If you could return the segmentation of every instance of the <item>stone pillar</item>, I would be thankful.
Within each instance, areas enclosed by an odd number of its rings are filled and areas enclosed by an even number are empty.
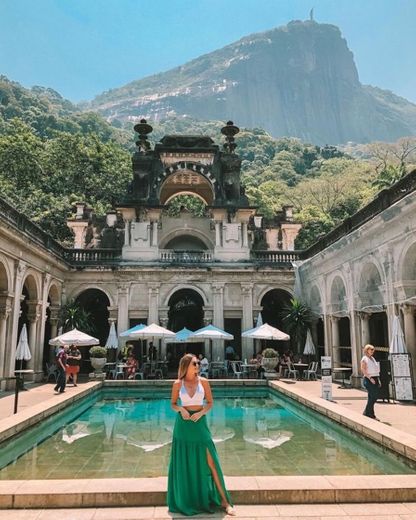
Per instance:
[[[130,246],[130,232],[131,220],[127,219],[124,219],[124,247],[126,247]]]
[[[58,334],[58,311],[53,311],[54,307],[50,307],[50,316],[49,320],[51,328],[51,339],[55,338]],[[54,362],[55,358],[55,348],[52,344],[49,347],[49,355],[48,362],[50,363]]]
[[[42,358],[39,347],[38,338],[38,326],[39,322],[42,326],[41,317],[41,304],[37,301],[29,300],[27,301],[28,307],[28,319],[29,323],[28,328],[28,336],[29,346],[32,358],[27,362],[27,368],[34,370],[36,378],[36,372],[38,372],[39,358]]]
[[[408,351],[412,356],[412,362],[414,377],[416,380],[416,338],[415,315],[415,306],[405,304],[402,307],[404,319],[404,329],[405,343]]]
[[[224,306],[223,302],[224,294],[224,283],[212,283],[213,305],[213,325],[223,330],[224,328]],[[224,359],[224,341],[214,340],[212,347],[212,359],[216,359],[220,356],[220,359]]]
[[[153,223],[152,221],[152,241],[151,246],[156,247],[158,246],[158,221],[154,221]]]
[[[370,342],[370,329],[369,322],[371,314],[362,312],[360,313],[361,329],[361,349],[367,344]]]
[[[149,283],[148,288],[149,299],[148,314],[148,324],[155,323],[159,323],[159,293],[160,283]]]
[[[245,284],[241,284],[242,298],[242,331],[244,331],[253,328],[253,283],[247,283]],[[242,338],[242,360],[247,359],[248,360],[252,358],[254,346],[253,345],[253,339],[249,338]]]
[[[340,346],[339,331],[339,317],[332,315],[330,316],[331,323],[331,331],[332,347],[333,367],[338,367],[340,364],[340,352],[338,348],[335,348]]]
[[[218,221],[216,221],[215,224],[215,246],[217,247],[221,247],[221,223]]]
[[[167,342],[170,340],[162,340],[161,344],[160,353],[160,359],[162,360],[166,360],[167,350]],[[165,316],[161,316],[159,320],[162,327],[167,328],[169,319],[167,315],[163,315]]]
[[[213,323],[213,312],[212,308],[207,308],[203,307],[204,315],[203,319],[204,327],[209,325]],[[222,358],[223,357],[219,356],[218,355],[215,359],[211,354],[210,350],[210,340],[205,340],[204,345],[204,352],[207,357],[210,361],[213,360],[217,361],[218,356],[221,360]]]
[[[51,278],[51,275],[48,273],[44,273],[43,277],[42,290],[42,301],[38,303],[40,303],[40,319],[37,333],[37,337],[36,341],[39,346],[38,356],[36,360],[35,370],[39,375],[39,380],[43,379],[43,361],[45,338],[45,329],[47,318],[47,310],[50,305],[48,301],[48,296]],[[48,359],[49,361],[49,354]]]
[[[324,334],[325,338],[324,350],[325,356],[331,356],[332,354],[331,342],[332,342],[331,318],[331,317],[328,313],[323,316],[324,326]]]
[[[5,360],[6,356],[7,334],[7,330],[8,318],[11,312],[12,308],[12,298],[8,295],[4,294],[0,296],[0,378],[5,376]]]

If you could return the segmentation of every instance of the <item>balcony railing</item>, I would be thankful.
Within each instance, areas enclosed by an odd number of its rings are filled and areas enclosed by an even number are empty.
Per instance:
[[[160,262],[173,263],[208,263],[213,262],[213,251],[191,251],[193,250],[186,251],[164,250],[159,250],[159,258]]]
[[[67,249],[65,252],[65,258],[72,266],[87,266],[116,265],[121,261],[121,249]]]
[[[296,261],[300,259],[300,251],[268,250],[263,250],[259,251],[251,251],[251,258],[252,262],[256,263],[267,264],[276,264],[290,267],[292,262]]]

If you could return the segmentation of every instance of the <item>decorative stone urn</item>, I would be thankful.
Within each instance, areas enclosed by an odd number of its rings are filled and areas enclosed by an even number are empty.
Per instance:
[[[91,359],[90,357],[91,364],[94,369],[95,372],[98,373],[102,373],[102,370],[105,365],[107,361],[107,358],[100,358],[92,357]]]
[[[95,377],[99,376],[99,378],[103,377],[103,368],[107,361],[107,352],[106,348],[100,346],[96,346],[91,348],[89,352],[91,364],[94,369]]]
[[[277,366],[279,361],[278,354],[274,349],[268,348],[264,350],[263,355],[262,361],[261,363],[264,369],[264,375],[266,379],[277,378],[277,374],[275,370],[276,366]]]

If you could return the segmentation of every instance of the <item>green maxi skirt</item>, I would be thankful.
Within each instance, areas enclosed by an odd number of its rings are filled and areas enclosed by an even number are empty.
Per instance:
[[[221,504],[221,498],[212,476],[207,460],[207,449],[211,455],[227,500],[231,504],[230,496],[226,489],[216,449],[212,439],[205,415],[196,422],[184,420],[178,412],[174,428],[168,476],[167,502],[169,511],[186,515],[193,515],[206,512],[213,513]]]

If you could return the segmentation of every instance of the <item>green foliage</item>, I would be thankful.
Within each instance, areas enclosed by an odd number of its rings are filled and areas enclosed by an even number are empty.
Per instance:
[[[206,207],[205,203],[199,198],[192,195],[178,195],[171,200],[168,206],[167,213],[171,216],[178,217],[183,209],[184,209],[190,212],[194,216],[198,217],[202,217],[205,215]]]
[[[94,334],[94,327],[92,323],[92,319],[91,314],[82,307],[79,303],[74,300],[71,300],[61,307],[58,318],[59,325],[63,327],[63,331],[66,332],[75,328],[88,334]]]
[[[312,313],[308,306],[297,299],[295,298],[290,300],[290,305],[285,305],[282,311],[282,318],[287,327],[287,330],[291,338],[292,345],[297,352],[300,353],[305,343],[306,339],[307,331],[312,322]]]
[[[107,358],[107,350],[105,347],[99,346],[94,346],[89,349],[89,357],[92,358],[99,358],[104,359],[102,358]]]
[[[266,348],[262,353],[263,357],[266,358],[277,358],[278,356],[278,352],[275,350],[271,348]]]

